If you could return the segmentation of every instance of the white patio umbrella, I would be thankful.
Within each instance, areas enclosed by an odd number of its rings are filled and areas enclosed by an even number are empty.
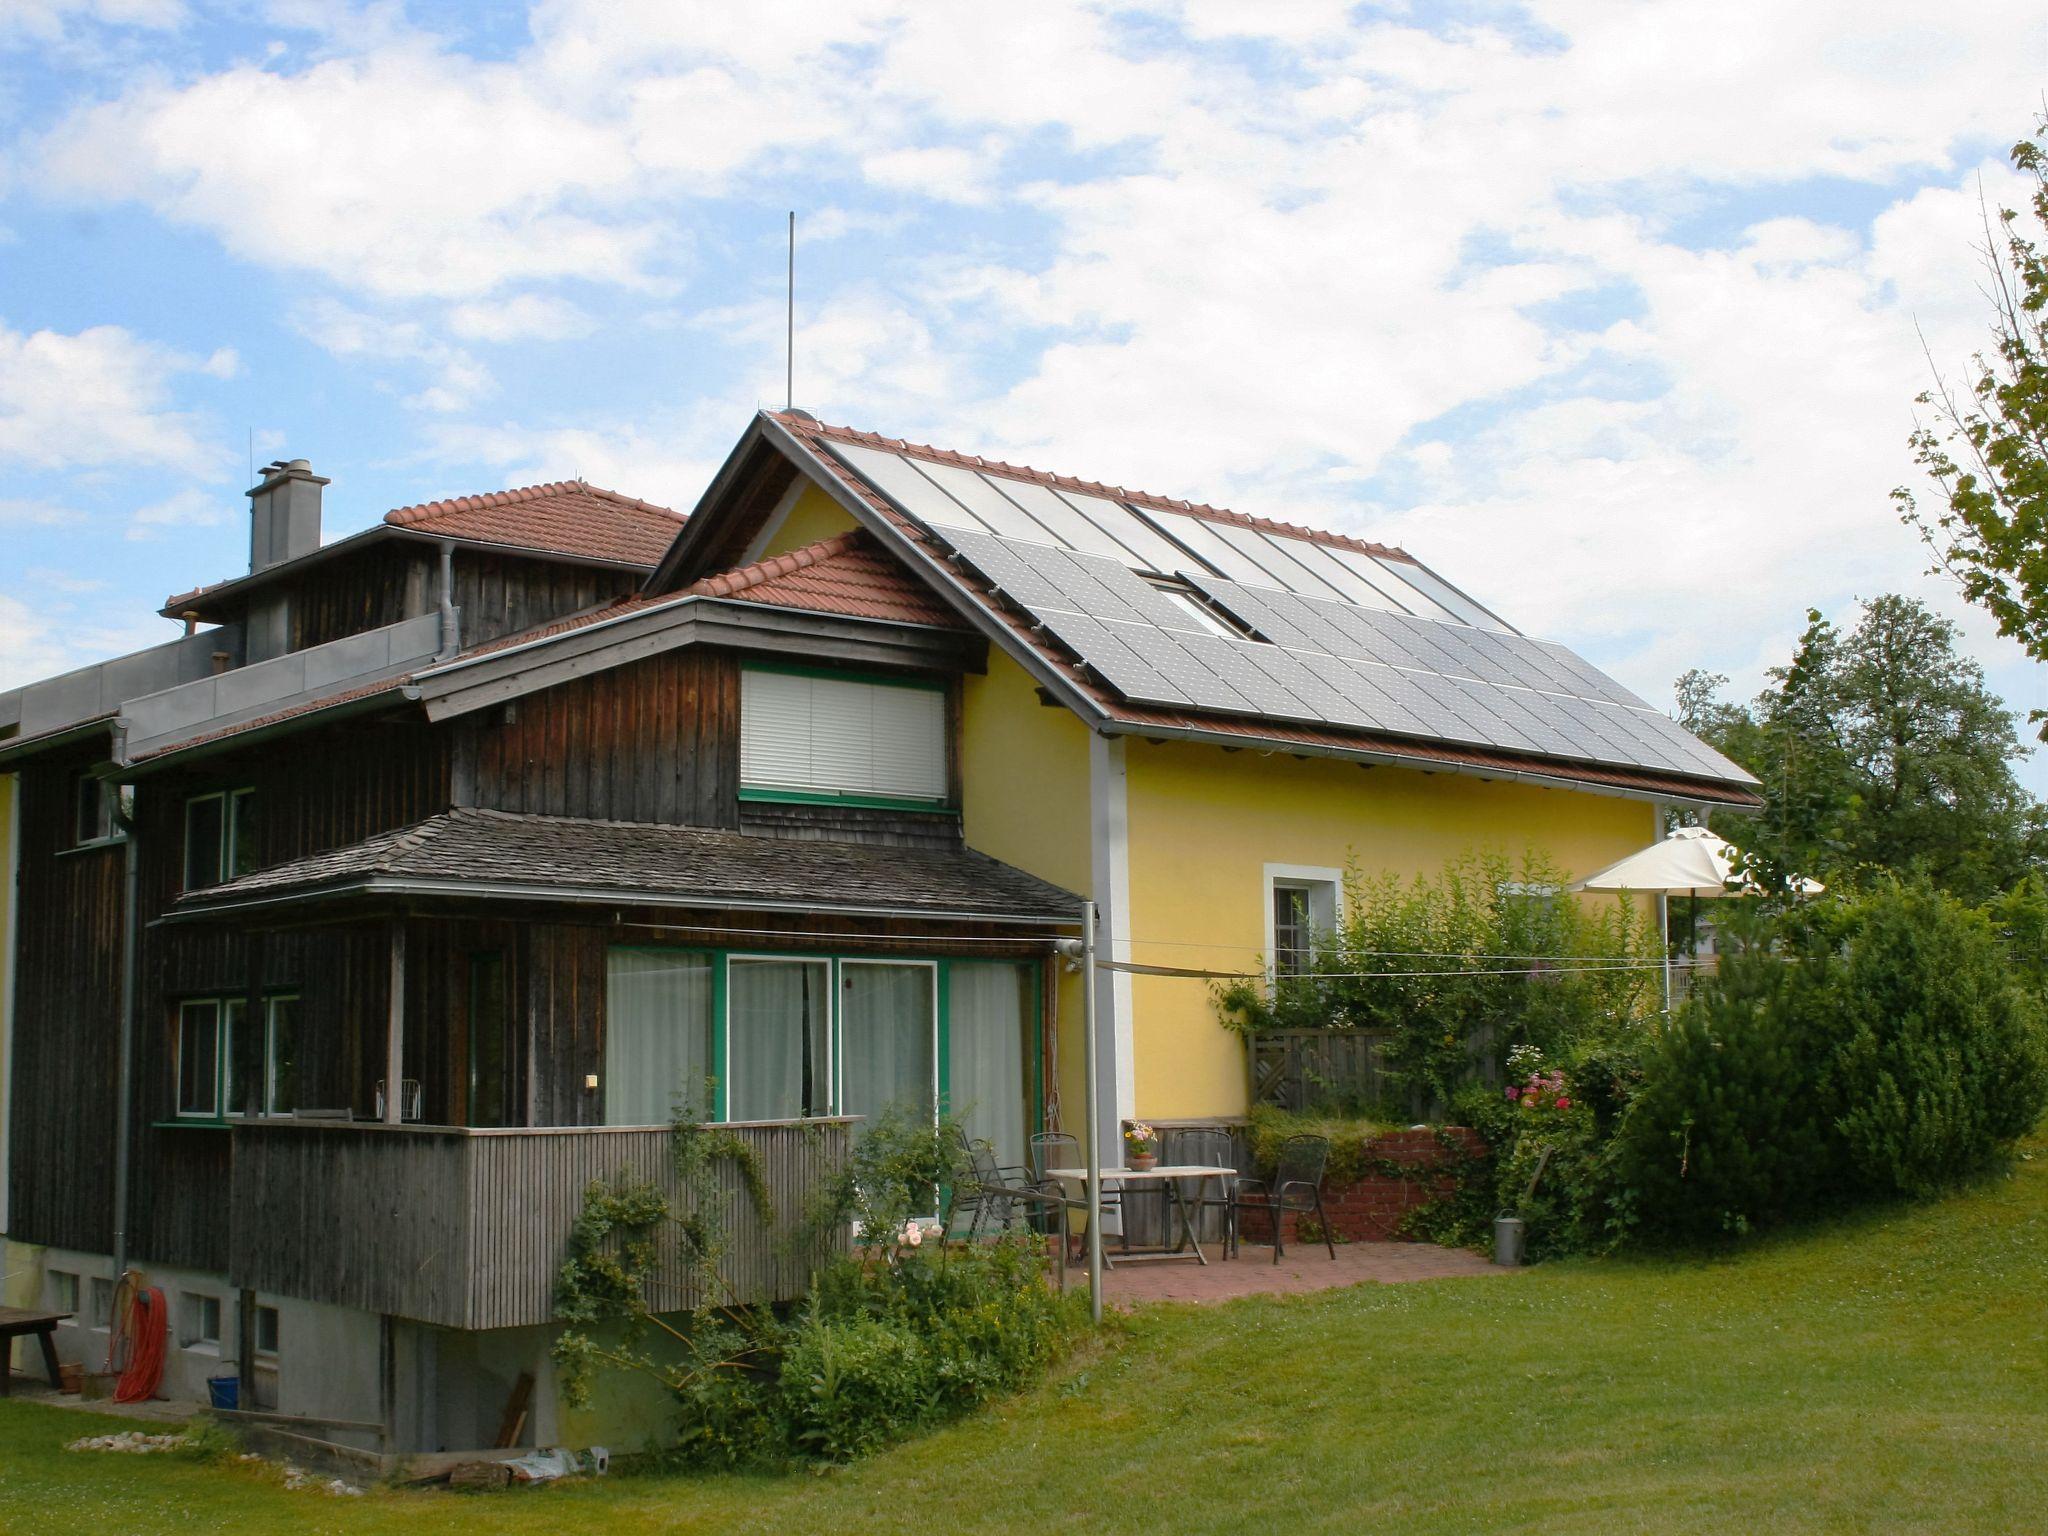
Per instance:
[[[1669,954],[1669,898],[1673,895],[1710,899],[1763,893],[1754,883],[1735,875],[1732,845],[1706,827],[1678,827],[1668,837],[1572,885],[1571,890],[1658,895],[1661,934],[1664,948],[1663,980],[1664,1004],[1668,1011],[1671,998],[1671,972]],[[1801,877],[1794,882],[1795,890],[1802,895],[1818,894],[1825,889],[1819,882]]]

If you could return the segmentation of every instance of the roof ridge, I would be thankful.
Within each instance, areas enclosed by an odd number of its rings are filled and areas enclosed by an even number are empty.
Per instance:
[[[861,547],[867,541],[864,531],[857,528],[832,535],[806,546],[762,559],[751,564],[701,578],[684,589],[684,594],[717,597],[730,596],[758,585],[820,564]]]
[[[1322,529],[1241,513],[1207,504],[1176,499],[937,447],[782,412],[767,413],[788,429],[815,436],[840,440],[964,468],[1213,521],[1243,526],[1315,543],[1332,544],[1366,554],[1413,561],[1413,557],[1397,546]]]
[[[579,477],[574,479],[538,483],[492,491],[442,498],[393,508],[385,513],[383,521],[390,526],[407,527],[420,520],[453,512],[466,512],[513,505],[577,491],[598,496],[628,509],[655,513],[680,525],[686,520],[684,515],[668,508],[591,484]]]
[[[450,809],[393,832],[385,850],[371,864],[372,869],[381,873],[394,873],[396,864],[399,859],[424,847],[447,830],[459,808]]]

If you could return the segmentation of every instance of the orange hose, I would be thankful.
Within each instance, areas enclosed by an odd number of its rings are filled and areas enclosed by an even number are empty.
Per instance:
[[[145,1401],[153,1397],[162,1379],[167,1348],[168,1320],[164,1292],[158,1287],[145,1287],[136,1294],[126,1330],[130,1343],[129,1360],[119,1379],[113,1400],[120,1403]]]

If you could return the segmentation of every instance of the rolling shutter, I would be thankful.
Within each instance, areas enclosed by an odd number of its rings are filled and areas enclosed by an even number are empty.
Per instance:
[[[942,689],[923,685],[900,685],[749,669],[742,673],[741,772],[743,790],[840,797],[872,797],[941,802],[946,795],[945,698]]]

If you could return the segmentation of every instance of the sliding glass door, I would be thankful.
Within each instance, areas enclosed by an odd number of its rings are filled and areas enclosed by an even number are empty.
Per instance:
[[[831,1114],[831,961],[735,955],[728,963],[727,1118],[739,1121],[805,1118]]]
[[[899,962],[841,961],[841,1113],[872,1118],[895,1106],[914,1119],[929,1122],[937,1112],[937,966],[929,962]]]
[[[1034,967],[1010,962],[953,962],[949,967],[947,1037],[947,1107],[969,1138],[988,1141],[1001,1165],[1026,1167],[1026,1099],[1033,1082],[1025,1043],[1033,1036],[1028,1024],[1035,999]]]
[[[664,949],[614,948],[608,952],[604,1104],[607,1125],[666,1125],[684,1108],[699,1117],[713,1114],[709,1084],[713,1076],[714,962],[711,955]]]

